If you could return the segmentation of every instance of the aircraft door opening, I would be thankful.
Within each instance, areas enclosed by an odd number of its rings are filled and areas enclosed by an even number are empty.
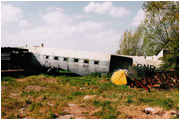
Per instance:
[[[133,60],[134,59],[120,56],[111,55],[110,63],[110,67],[109,72],[113,72],[118,70],[121,69],[128,69],[129,66],[132,66]]]

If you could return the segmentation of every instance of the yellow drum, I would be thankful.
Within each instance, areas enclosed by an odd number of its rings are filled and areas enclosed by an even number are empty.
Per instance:
[[[125,71],[121,70],[119,71],[114,72],[111,78],[112,83],[114,83],[116,85],[126,85],[127,83],[126,74],[125,76]]]

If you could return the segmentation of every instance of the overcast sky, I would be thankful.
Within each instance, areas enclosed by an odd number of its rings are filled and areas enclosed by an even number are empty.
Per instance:
[[[119,44],[121,36],[125,30],[135,29],[144,18],[144,13],[142,7],[143,2],[135,2],[137,1],[129,2],[90,2],[64,2],[60,1],[52,2],[32,2],[9,2],[5,1],[1,3],[1,46],[5,47],[22,46],[28,45],[29,46],[38,46],[42,43],[44,43],[45,47],[77,50],[92,51],[106,53],[115,53],[118,49]]]

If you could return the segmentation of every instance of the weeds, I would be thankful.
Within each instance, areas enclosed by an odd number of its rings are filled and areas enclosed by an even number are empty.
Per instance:
[[[56,115],[51,111],[50,110],[47,114],[46,120],[47,119],[55,119],[56,117]]]
[[[139,97],[139,102],[142,103],[150,103],[155,101],[152,99],[140,98]]]
[[[132,89],[125,85],[119,86],[115,85],[110,82],[108,74],[106,75],[102,75],[98,73],[94,73],[94,74],[82,77],[55,76],[43,75],[31,76],[23,78],[2,77],[2,81],[1,81],[3,88],[1,96],[1,117],[6,119],[9,118],[13,119],[22,118],[21,114],[18,115],[18,113],[14,111],[19,111],[26,105],[26,113],[23,114],[23,117],[38,118],[54,119],[56,117],[53,111],[57,112],[60,115],[65,115],[70,112],[62,111],[68,107],[68,104],[77,104],[77,106],[83,108],[83,110],[87,109],[87,111],[83,111],[83,113],[88,113],[82,115],[89,117],[89,113],[93,112],[88,108],[94,108],[99,110],[92,114],[98,119],[113,119],[122,118],[127,119],[131,115],[125,110],[119,108],[125,107],[124,106],[128,108],[133,106],[133,110],[137,110],[138,106],[145,106],[158,107],[163,108],[167,110],[172,110],[179,111],[179,91],[175,89],[168,91],[162,91],[152,90],[151,93],[144,92],[144,89]],[[84,100],[83,98],[87,95],[94,95],[98,97]],[[45,80],[53,80],[58,82],[49,83]],[[18,96],[12,96],[15,90],[17,95]],[[32,88],[37,85],[37,90]],[[25,80],[20,82],[18,79]]]
[[[100,102],[102,101],[96,100],[95,100],[93,104],[94,106],[99,107],[100,107],[102,103]]]
[[[170,98],[163,100],[162,104],[164,108],[168,110],[172,108],[173,108],[174,104],[174,101]]]
[[[43,107],[42,103],[40,102],[36,103],[33,103],[29,105],[28,110],[31,111],[32,111],[36,108]]]
[[[58,114],[61,115],[66,115],[68,113],[64,111],[59,111]]]
[[[35,107],[35,103],[32,103],[28,108],[29,111],[33,111]]]
[[[22,91],[23,92],[19,95],[22,97],[26,97],[30,95],[31,96],[35,94],[35,92],[33,91],[28,92]]]
[[[133,100],[133,96],[127,96],[127,99],[126,103],[133,103],[134,101]]]
[[[6,112],[2,111],[1,114],[3,116],[7,115],[6,114]]]
[[[14,81],[16,79],[8,76],[6,77],[2,77],[1,81],[3,82],[6,81]]]
[[[96,73],[92,73],[86,77],[94,77],[92,78],[97,77],[101,77],[101,73],[97,72]]]
[[[93,114],[95,116],[99,118],[106,119],[116,119],[119,112],[118,112],[116,107],[112,107],[111,104],[111,102],[109,101],[99,102],[101,101],[94,101],[94,105],[100,107],[101,107],[103,108],[99,111]]]
[[[9,117],[8,115],[8,119],[16,119],[17,118],[13,113],[11,114],[10,115]]]
[[[87,94],[84,92],[75,92],[70,95],[75,96],[83,96]]]

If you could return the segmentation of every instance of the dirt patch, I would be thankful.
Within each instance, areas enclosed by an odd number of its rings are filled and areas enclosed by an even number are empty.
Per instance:
[[[47,88],[35,85],[30,85],[25,88],[27,91],[40,91],[45,89]]]
[[[36,101],[41,102],[45,100],[47,98],[43,96],[40,96],[36,98]]]
[[[41,77],[37,79],[40,80],[42,82],[53,83],[57,83],[57,80],[52,78]]]
[[[10,93],[10,97],[13,98],[18,96],[20,94],[14,93]]]
[[[91,99],[95,98],[97,96],[95,95],[86,95],[84,98],[84,100]]]
[[[117,117],[120,119],[122,119],[122,117],[126,119],[128,118],[131,119],[169,119],[173,116],[174,112],[175,111],[166,111],[160,108],[156,107],[154,109],[156,110],[153,112],[148,114],[144,111],[146,107],[138,106],[140,107],[126,106],[122,106],[121,109],[118,110],[122,113]]]
[[[4,93],[2,92],[8,88],[5,86],[1,86],[1,93]]]
[[[24,82],[28,80],[24,78],[20,78],[20,79],[15,80],[18,82]]]
[[[47,78],[43,76],[41,77],[40,78],[39,76],[38,81],[42,82],[51,83],[57,83],[57,80],[52,78]],[[18,81],[16,82],[24,82],[28,80],[25,78],[21,78],[16,80]]]
[[[69,104],[68,107],[64,108],[64,113],[65,111],[66,115],[62,115],[57,118],[58,119],[69,119],[73,118],[78,119],[98,119],[94,116],[92,116],[93,114],[94,113],[100,110],[101,109],[99,109],[92,107],[88,107],[84,106],[86,107],[79,106],[75,104]]]

